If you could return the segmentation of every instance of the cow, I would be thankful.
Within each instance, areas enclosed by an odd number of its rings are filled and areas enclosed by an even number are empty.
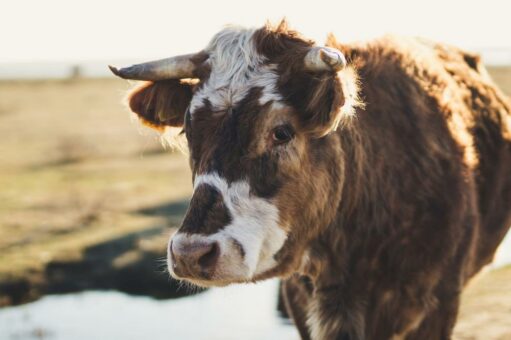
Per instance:
[[[255,29],[228,26],[215,35],[204,51],[121,68],[109,67],[120,78],[145,81],[128,95],[129,108],[146,124],[163,132],[177,127],[187,141],[194,191],[182,224],[168,243],[168,269],[174,278],[207,287],[281,278],[286,307],[303,339],[450,339],[457,315],[461,292],[466,282],[490,261],[511,224],[511,102],[493,83],[478,56],[454,47],[419,38],[386,36],[366,42],[342,44],[331,34],[323,47],[299,34],[284,22]]]

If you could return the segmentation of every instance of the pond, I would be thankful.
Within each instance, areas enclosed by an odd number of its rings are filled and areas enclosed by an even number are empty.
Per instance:
[[[220,340],[259,339],[297,339],[298,335],[293,326],[279,316],[276,309],[278,285],[276,279],[257,284],[235,285],[224,288],[216,288],[194,296],[172,300],[156,300],[146,297],[136,297],[113,291],[98,291],[48,296],[32,303],[20,306],[0,309],[0,339],[72,339],[76,340],[105,339],[149,339],[153,340],[166,339]]]
[[[0,309],[0,339],[73,339],[77,340],[102,339],[148,339],[236,340],[267,339],[290,340],[299,338],[293,326],[284,319],[280,318],[276,309],[278,284],[275,279],[255,284],[235,285],[224,288],[216,288],[194,296],[172,300],[156,300],[146,297],[136,297],[113,291],[92,291],[80,293],[47,296],[35,302],[20,306]],[[508,234],[498,251],[494,261],[487,269],[493,269],[511,263],[511,234]]]

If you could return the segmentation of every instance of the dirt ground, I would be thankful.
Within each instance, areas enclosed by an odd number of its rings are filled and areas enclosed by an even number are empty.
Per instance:
[[[49,277],[68,290],[90,287],[70,287],[63,285],[61,271],[67,263],[78,264],[89,261],[92,267],[106,255],[111,263],[105,270],[128,268],[153,254],[164,253],[166,235],[179,223],[191,191],[191,179],[186,159],[182,154],[163,149],[156,134],[134,122],[120,103],[129,83],[116,79],[79,79],[73,80],[0,82],[0,306],[32,300],[51,289],[38,290]],[[465,291],[455,339],[511,339],[511,267],[481,274]],[[495,79],[507,93],[511,94],[511,68],[491,69]],[[7,294],[7,288],[18,292],[16,298]],[[73,269],[78,272],[88,267],[79,266]]]

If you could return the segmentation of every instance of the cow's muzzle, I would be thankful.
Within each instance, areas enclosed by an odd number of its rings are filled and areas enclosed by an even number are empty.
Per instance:
[[[171,237],[169,242],[167,259],[168,263],[169,272],[174,278],[187,281],[200,286],[222,286],[236,282],[244,282],[250,279],[250,273],[244,262],[244,250],[241,244],[234,239],[227,237],[221,233],[211,235],[191,234],[182,232],[178,232]]]

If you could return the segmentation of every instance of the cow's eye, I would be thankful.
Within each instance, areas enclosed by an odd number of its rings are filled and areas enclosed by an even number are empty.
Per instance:
[[[289,125],[282,125],[275,128],[272,133],[272,138],[274,145],[279,145],[284,144],[290,141],[294,136],[294,132],[291,126]]]

